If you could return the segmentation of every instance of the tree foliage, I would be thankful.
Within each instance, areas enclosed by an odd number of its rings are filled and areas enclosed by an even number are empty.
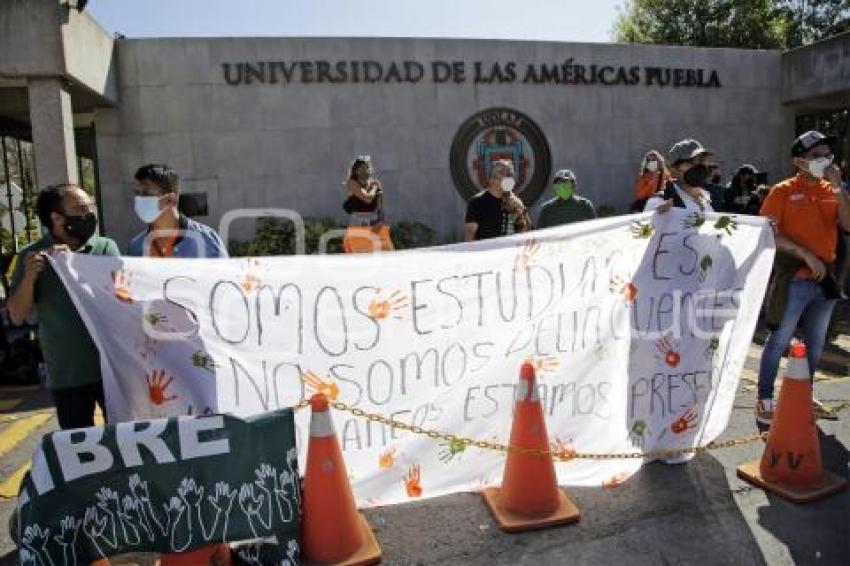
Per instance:
[[[850,29],[850,0],[630,0],[622,7],[614,27],[615,40],[623,42],[715,47],[751,48],[757,49],[790,48],[809,43]]]

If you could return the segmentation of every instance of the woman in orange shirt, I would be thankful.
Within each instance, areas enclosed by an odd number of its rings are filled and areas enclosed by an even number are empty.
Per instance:
[[[647,200],[656,193],[662,190],[667,182],[671,178],[664,159],[658,150],[651,150],[645,154],[642,160],[635,188],[635,199],[630,208],[630,212],[639,212],[643,211]]]
[[[386,224],[383,207],[383,191],[380,181],[374,176],[372,162],[370,156],[359,156],[349,166],[345,183],[347,199],[342,206],[349,215],[348,227],[344,239],[344,249],[346,253],[366,253],[376,251],[393,251],[394,247],[391,239],[389,225]]]

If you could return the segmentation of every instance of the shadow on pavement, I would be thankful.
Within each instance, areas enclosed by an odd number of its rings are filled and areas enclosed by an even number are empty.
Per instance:
[[[490,517],[480,496],[476,494],[458,494],[421,503],[373,509],[365,512],[383,547],[385,563],[398,564],[610,564],[647,565],[670,564],[701,564],[762,565],[766,563],[754,537],[733,498],[723,466],[710,455],[700,455],[688,464],[673,466],[649,464],[618,488],[569,488],[568,493],[581,510],[582,518],[576,525],[514,535],[502,533]]]
[[[772,494],[767,495],[770,504],[758,509],[759,524],[786,545],[796,564],[841,565],[850,564],[850,492],[845,490],[824,500],[807,504],[795,504]],[[833,436],[824,435],[821,431],[820,436],[824,468],[843,477],[847,477],[849,456],[846,448]]]

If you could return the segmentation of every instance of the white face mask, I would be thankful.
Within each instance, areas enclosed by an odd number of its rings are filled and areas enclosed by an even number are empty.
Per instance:
[[[504,177],[501,181],[501,186],[502,190],[506,192],[510,192],[515,188],[516,182],[514,178],[510,177]]]
[[[815,177],[819,179],[823,178],[825,171],[832,163],[832,158],[822,157],[808,161],[808,169],[810,174]]]
[[[653,172],[657,171],[658,169],[658,162],[656,161],[647,161],[646,166],[646,170]]]
[[[134,203],[134,208],[137,215],[145,224],[150,224],[156,220],[162,212],[159,207],[159,202],[162,197],[148,196],[135,196]]]

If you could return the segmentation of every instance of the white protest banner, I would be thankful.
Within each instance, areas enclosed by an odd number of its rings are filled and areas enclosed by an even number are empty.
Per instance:
[[[384,254],[303,256],[210,260],[107,258],[68,253],[53,261],[101,352],[109,419],[123,420],[211,412],[249,415],[292,405],[318,389],[361,409],[415,425],[477,439],[507,442],[519,367],[528,358],[537,365],[541,398],[554,450],[618,454],[707,444],[724,430],[765,291],[774,253],[772,232],[762,218],[713,215],[702,216],[675,209],[663,214],[611,218],[482,242]],[[385,504],[479,488],[500,481],[504,454],[457,443],[444,443],[335,410],[335,425],[360,505]],[[623,481],[641,465],[639,459],[604,461],[578,460],[556,464],[561,484],[594,485]],[[305,451],[308,411],[300,411],[296,418],[301,456]]]

